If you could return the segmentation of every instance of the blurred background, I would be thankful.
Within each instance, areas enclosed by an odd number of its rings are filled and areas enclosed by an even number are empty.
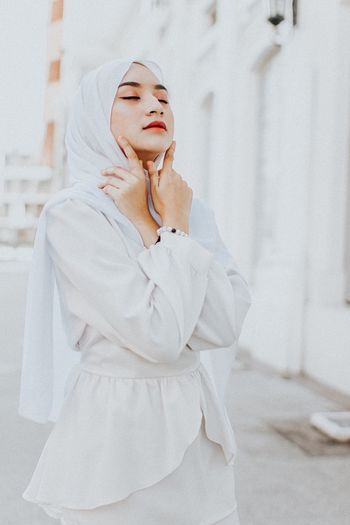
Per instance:
[[[330,412],[344,416],[337,427],[350,431],[350,0],[73,0],[0,0],[0,61],[2,68],[0,83],[0,239],[1,347],[0,360],[2,432],[1,459],[4,503],[0,512],[1,523],[34,525],[55,522],[20,498],[52,425],[38,425],[16,415],[21,364],[26,285],[37,221],[46,199],[66,183],[64,135],[71,100],[83,74],[107,60],[133,55],[160,63],[173,101],[177,147],[174,167],[214,210],[222,237],[252,289],[253,301],[242,332],[226,399],[240,450],[237,465],[237,489],[242,525],[350,525],[350,443],[311,425],[311,415]],[[333,422],[324,415],[324,426]]]

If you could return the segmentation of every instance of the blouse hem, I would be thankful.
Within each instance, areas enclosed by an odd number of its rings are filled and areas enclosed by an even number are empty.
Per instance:
[[[222,522],[224,519],[229,518],[235,511],[236,513],[238,509],[238,505],[236,503],[236,505],[223,515],[219,516],[214,520],[216,521],[211,521],[206,523],[200,524],[203,525],[217,525],[217,524]],[[238,523],[233,524],[232,522],[232,525],[239,525],[239,521],[236,522]]]
[[[92,506],[82,506],[85,504],[79,503],[70,504],[60,503],[52,503],[44,501],[37,496],[31,495],[29,490],[27,489],[22,493],[22,497],[27,501],[35,503],[41,506],[45,510],[47,508],[57,515],[48,514],[52,517],[57,518],[61,516],[63,508],[74,510],[85,510],[98,508],[98,507],[122,501],[129,497],[132,494],[138,491],[144,490],[153,485],[159,482],[168,476],[180,466],[187,450],[192,444],[198,436],[204,415],[201,410],[201,414],[195,435],[187,445],[181,452],[181,457],[174,461],[173,465],[159,478],[154,479],[139,487],[135,490],[131,491],[121,498],[111,498],[94,503]]]
[[[76,378],[63,412],[62,417],[56,425],[46,445],[30,482],[22,496],[25,500],[47,507],[58,516],[62,508],[76,510],[91,509],[125,500],[131,494],[145,489],[157,483],[169,475],[180,466],[187,450],[197,437],[203,420],[206,435],[208,439],[220,445],[227,464],[233,465],[236,449],[233,431],[226,412],[220,405],[205,370],[201,366],[180,378],[172,378],[164,384],[165,389],[170,388],[168,395],[165,391],[162,400],[169,400],[179,398],[178,390],[172,396],[172,388],[176,386],[186,388],[182,399],[187,400],[186,409],[182,414],[174,404],[171,410],[165,411],[169,428],[169,435],[176,436],[176,428],[185,428],[182,420],[190,422],[186,435],[182,435],[183,443],[178,443],[160,463],[156,461],[153,473],[148,471],[147,477],[142,480],[118,484],[118,478],[105,480],[104,488],[101,484],[98,491],[91,492],[91,487],[85,493],[78,489],[74,497],[72,491],[68,491],[66,481],[75,482],[72,478],[55,479],[57,464],[56,453],[63,444],[66,453],[60,465],[65,464],[76,443],[84,439],[74,434],[73,442],[66,443],[60,433],[64,428],[64,435],[70,439],[66,429],[70,427],[77,414],[82,412],[82,405],[79,401],[79,391],[83,392],[86,400],[89,384],[84,382],[81,389],[78,381],[90,381],[94,376],[85,371]],[[87,417],[82,419],[83,424],[86,420],[88,424],[84,429],[83,436],[91,434],[89,424],[93,421]],[[74,470],[70,473],[80,472],[81,461],[86,462],[84,455],[80,462],[75,458]],[[145,384],[153,385],[153,382],[149,383],[141,381],[136,384],[143,389]],[[102,384],[93,387],[93,392],[101,390]],[[99,465],[97,472],[108,472]],[[117,381],[118,388],[122,388],[123,382]],[[101,411],[98,404],[93,413]],[[117,457],[113,460],[117,464],[121,460]],[[95,394],[91,398],[91,403],[97,398]],[[170,414],[177,415],[177,418],[170,418]],[[115,426],[116,419],[112,419],[112,426]],[[57,490],[57,483],[61,490],[61,495]],[[116,382],[108,383],[110,387]],[[138,464],[143,461],[140,456]],[[142,399],[141,394],[135,397]],[[148,392],[154,392],[152,387]],[[73,409],[76,402],[76,410]],[[105,379],[100,378],[104,383]]]

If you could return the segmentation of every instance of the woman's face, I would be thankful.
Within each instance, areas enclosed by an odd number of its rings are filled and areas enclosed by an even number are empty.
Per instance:
[[[159,82],[158,78],[146,67],[138,64],[132,63],[129,69],[120,82],[112,107],[110,124],[111,132],[116,140],[119,134],[126,138],[144,164],[148,160],[154,160],[158,154],[167,150],[172,143],[174,131],[174,116],[170,107],[169,98],[166,90],[155,87]],[[149,123],[155,121],[163,121],[167,129],[159,128],[144,129]],[[137,82],[141,86],[120,85],[126,82]]]

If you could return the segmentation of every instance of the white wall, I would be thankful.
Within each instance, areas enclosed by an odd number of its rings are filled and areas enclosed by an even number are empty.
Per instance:
[[[324,2],[322,13],[316,25],[310,9],[308,15],[310,24],[314,23],[314,52],[312,61],[314,76],[314,95],[315,99],[312,135],[310,172],[311,184],[307,279],[308,285],[308,300],[305,324],[305,348],[302,366],[305,372],[340,390],[350,394],[350,305],[345,302],[345,258],[347,223],[347,194],[350,175],[349,167],[350,81],[350,2]]]
[[[346,2],[300,0],[298,25],[279,47],[271,48],[271,40],[258,25],[257,16],[245,21],[246,27],[241,43],[242,50],[238,67],[239,100],[244,99],[243,106],[236,116],[237,123],[243,130],[237,163],[253,182],[249,198],[251,214],[255,219],[251,265],[251,280],[254,289],[255,299],[248,321],[246,342],[256,357],[288,375],[304,372],[343,392],[350,393],[350,307],[345,301],[345,267],[346,209],[349,173],[349,40],[350,4]]]
[[[261,2],[256,0],[218,0],[217,23],[212,26],[206,11],[212,2],[205,0],[190,2],[179,0],[147,13],[147,2],[136,1],[124,3],[121,12],[112,3],[106,11],[99,11],[99,23],[95,25],[96,11],[89,5],[67,2],[65,28],[64,90],[66,105],[83,71],[113,57],[135,55],[159,62],[172,95],[177,145],[174,167],[215,210],[220,230],[227,245],[252,287],[253,303],[242,332],[239,346],[248,348],[257,358],[271,365],[285,375],[303,372],[350,394],[350,332],[349,305],[344,302],[345,268],[346,212],[349,176],[350,19],[350,2],[337,0],[299,0],[299,21],[294,31],[285,30],[280,37],[281,45],[276,45],[272,26],[266,22]],[[83,39],[87,27],[95,29],[88,43]],[[103,25],[108,14],[108,25]]]

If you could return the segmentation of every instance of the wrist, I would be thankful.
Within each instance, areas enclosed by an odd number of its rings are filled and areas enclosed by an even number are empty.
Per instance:
[[[158,238],[158,235],[156,231],[159,227],[159,225],[154,219],[150,213],[143,216],[138,219],[133,220],[133,224],[140,234],[144,243],[147,248],[152,244],[154,244]]]
[[[174,227],[185,232],[185,233],[189,233],[189,221],[183,218],[179,218],[174,216],[163,216],[162,219],[162,226],[165,226]]]
[[[148,212],[138,217],[133,219],[132,221],[136,228],[141,228],[145,226],[150,226],[157,225],[157,224],[150,212]]]

